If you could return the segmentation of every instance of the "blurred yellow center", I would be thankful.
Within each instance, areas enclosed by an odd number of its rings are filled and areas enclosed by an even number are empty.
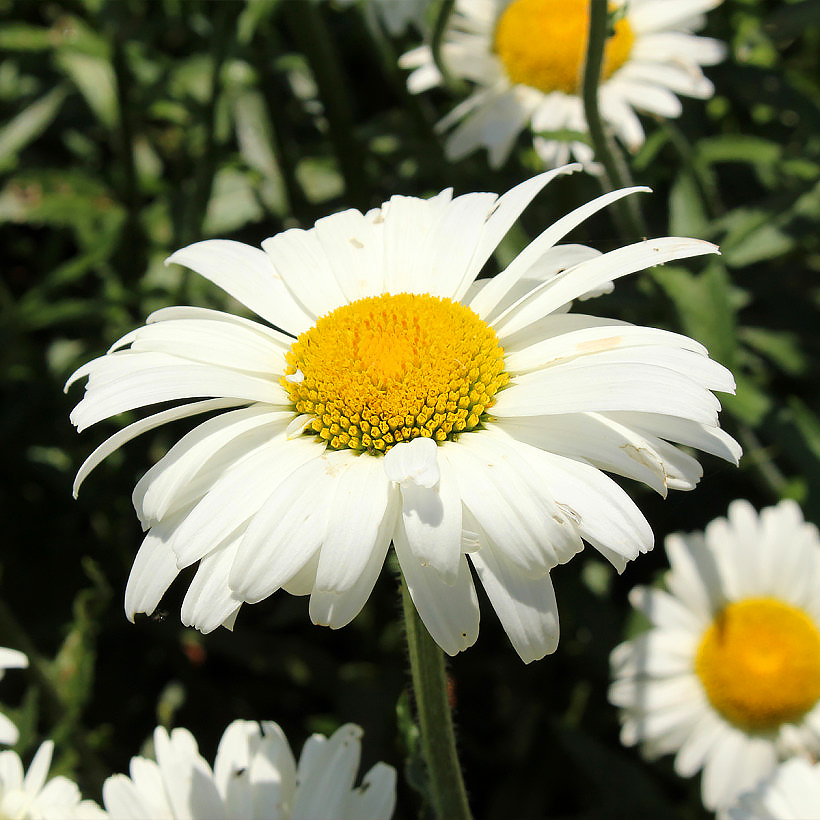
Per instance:
[[[494,403],[494,395],[510,379],[503,366],[503,351],[493,330],[466,307],[445,298],[403,293],[362,299],[340,307],[318,320],[315,326],[299,336],[286,357],[286,375],[281,381],[299,413],[313,416],[306,430],[317,434],[333,448],[385,453],[397,442],[428,436],[439,442],[478,427],[483,413]]]
[[[570,94],[578,93],[581,86],[581,74],[587,45],[589,21],[588,0],[513,0],[503,12],[496,25],[494,49],[504,66],[511,82],[531,86],[545,93],[560,91]],[[634,40],[634,34],[627,20],[622,18],[616,22],[614,35],[608,39],[605,48],[601,79],[606,80],[625,63],[630,54]]]
[[[732,724],[747,731],[765,731],[799,719],[820,700],[820,634],[814,622],[801,610],[772,598],[753,598],[730,604],[718,615],[703,636],[697,653],[695,667],[712,706]]]

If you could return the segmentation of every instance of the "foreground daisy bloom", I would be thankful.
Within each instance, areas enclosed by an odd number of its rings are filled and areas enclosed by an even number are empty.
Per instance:
[[[820,753],[820,590],[820,540],[815,526],[805,523],[797,504],[786,500],[757,514],[747,501],[735,501],[729,506],[728,519],[714,519],[702,534],[672,535],[665,542],[671,568],[664,578],[667,590],[634,588],[630,601],[652,621],[652,630],[614,649],[611,659],[614,679],[609,700],[622,709],[622,741],[628,745],[641,743],[650,756],[676,752],[675,769],[684,778],[702,769],[702,798],[707,809],[726,808],[735,798],[773,770],[779,758],[799,752]]]
[[[17,650],[0,647],[0,678],[1,680],[6,669],[19,668],[24,668],[28,666],[28,660],[25,654]],[[0,713],[0,744],[5,745],[10,745],[16,743],[19,733],[15,725],[4,714]]]
[[[804,758],[796,756],[781,764],[770,777],[761,783],[752,791],[741,796],[737,803],[721,816],[721,820],[816,820],[820,806],[820,763],[813,764]]]
[[[490,166],[499,167],[506,160],[520,132],[529,126],[534,133],[534,147],[547,168],[560,166],[572,155],[584,164],[592,160],[592,150],[584,139],[587,129],[581,96],[581,80],[587,42],[589,0],[457,0],[443,41],[441,57],[451,74],[475,84],[475,91],[438,124],[441,131],[453,130],[446,144],[447,157],[456,160],[483,146],[488,150]],[[721,42],[691,34],[704,24],[703,12],[720,4],[721,0],[609,0],[616,22],[613,36],[607,41],[599,90],[600,115],[629,150],[634,151],[644,143],[644,132],[635,110],[668,118],[678,117],[682,109],[677,94],[704,99],[713,96],[714,86],[702,73],[701,66],[715,64],[724,58],[725,48]],[[408,79],[408,90],[417,94],[443,82],[428,44],[403,54],[399,65],[413,70]],[[550,136],[549,132],[576,132],[579,138]]]
[[[37,751],[27,771],[23,767],[21,759],[13,750],[0,751],[0,817],[10,820],[100,820],[106,816],[93,801],[82,800],[77,785],[66,777],[58,776],[47,781],[53,750],[53,741],[45,741]]]
[[[449,190],[427,200],[398,196],[366,215],[352,209],[320,220],[309,230],[292,229],[264,241],[262,250],[232,241],[209,240],[184,248],[169,257],[216,283],[268,323],[192,307],[163,308],[68,380],[89,377],[85,395],[70,416],[80,430],[129,409],[204,396],[216,397],[176,406],[132,424],[103,443],[80,468],[74,490],[104,457],[141,432],[179,418],[233,407],[188,432],[138,483],[132,501],[147,532],[126,589],[126,613],[151,612],[182,567],[200,563],[182,607],[182,621],[205,631],[232,624],[241,602],[259,602],[280,588],[309,598],[313,622],[341,628],[362,610],[392,542],[416,607],[430,634],[451,655],[476,641],[480,615],[470,562],[515,647],[526,662],[554,651],[558,638],[557,610],[548,571],[580,551],[586,539],[619,569],[653,544],[651,530],[635,504],[600,468],[642,481],[659,491],[693,488],[702,474],[698,461],[667,443],[679,441],[736,462],[740,448],[718,428],[718,402],[710,390],[733,391],[733,378],[699,343],[674,333],[565,312],[570,301],[611,284],[611,280],[656,264],[715,252],[714,245],[680,237],[649,240],[604,254],[579,245],[555,246],[575,225],[628,191],[604,195],[551,225],[492,280],[475,280],[518,215],[559,170],[531,179],[501,197],[482,192],[453,198]]]
[[[351,723],[341,727],[329,738],[316,734],[307,739],[297,764],[281,728],[275,723],[236,720],[228,726],[219,743],[213,770],[199,753],[196,741],[189,731],[177,727],[169,733],[159,726],[153,734],[156,761],[140,757],[131,758],[130,777],[120,774],[108,778],[103,787],[103,801],[108,814],[117,820],[224,820],[235,818],[254,820],[390,820],[395,804],[395,769],[380,762],[372,767],[358,788],[353,785],[359,767],[362,730]]]

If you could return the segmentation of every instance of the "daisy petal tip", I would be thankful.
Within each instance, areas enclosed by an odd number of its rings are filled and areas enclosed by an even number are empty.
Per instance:
[[[393,446],[384,458],[384,469],[389,480],[400,484],[411,481],[423,487],[432,488],[439,482],[440,474],[437,459],[438,444],[431,438],[419,437],[408,442],[401,442]]]

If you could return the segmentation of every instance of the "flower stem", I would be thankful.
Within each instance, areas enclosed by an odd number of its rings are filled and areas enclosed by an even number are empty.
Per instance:
[[[585,116],[596,159],[600,161],[604,169],[604,185],[609,189],[628,187],[624,164],[618,162],[617,150],[606,133],[599,109],[598,94],[609,16],[607,0],[589,0],[589,30],[582,85],[582,97]],[[615,211],[623,233],[625,228],[636,238],[648,235],[645,224],[634,197],[616,204]]]
[[[429,634],[418,614],[402,576],[401,590],[406,633],[416,708],[420,727],[422,748],[427,765],[431,796],[437,820],[472,820],[456,750],[454,730],[448,695],[444,656],[442,651]]]

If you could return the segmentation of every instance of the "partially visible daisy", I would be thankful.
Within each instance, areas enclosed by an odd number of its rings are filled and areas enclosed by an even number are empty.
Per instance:
[[[529,127],[534,135],[534,146],[546,167],[558,167],[573,157],[588,164],[593,152],[583,137],[588,133],[581,96],[581,77],[587,44],[588,0],[457,0],[442,45],[442,59],[454,77],[466,79],[477,86],[471,95],[457,106],[437,125],[442,132],[454,129],[446,141],[447,156],[456,160],[483,146],[488,150],[490,166],[498,167],[506,160],[520,132]],[[615,21],[614,35],[606,43],[598,100],[603,119],[631,152],[644,142],[644,132],[635,110],[668,118],[681,114],[680,95],[706,99],[714,94],[713,84],[702,74],[701,66],[715,64],[725,56],[722,42],[692,34],[704,24],[704,12],[720,4],[721,0],[609,0]],[[400,58],[400,66],[414,70],[407,79],[410,92],[420,93],[443,82],[428,44],[413,49]],[[574,132],[578,137],[557,135],[553,132]]]
[[[0,647],[0,680],[3,676],[6,669],[23,668],[28,667],[28,660],[25,654],[17,650]],[[5,745],[10,745],[15,744],[19,736],[19,733],[16,727],[6,715],[0,713],[0,744]]]
[[[196,739],[184,728],[173,729],[170,734],[160,726],[153,735],[155,760],[139,757],[131,758],[130,777],[122,774],[109,777],[102,788],[105,808],[115,820],[228,820],[232,818],[258,820],[390,820],[395,804],[396,770],[381,762],[372,767],[358,787],[353,787],[360,762],[362,729],[350,723],[341,727],[329,738],[316,734],[307,739],[297,764],[284,734],[277,723],[236,720],[228,726],[219,743],[213,770],[199,753]]]
[[[208,412],[214,416],[184,436],[137,484],[132,501],[147,532],[126,588],[126,613],[151,612],[181,569],[200,562],[182,606],[183,621],[204,631],[231,625],[242,602],[258,603],[280,589],[309,597],[312,621],[338,629],[354,618],[369,597],[392,541],[415,607],[433,638],[450,655],[473,645],[480,618],[471,563],[516,650],[527,663],[556,649],[559,618],[549,572],[591,543],[619,569],[653,545],[651,529],[637,507],[604,470],[643,481],[658,491],[694,488],[702,473],[700,463],[668,442],[687,444],[736,462],[741,450],[718,426],[719,403],[711,391],[734,391],[733,377],[698,342],[673,333],[565,311],[572,300],[611,287],[612,280],[653,265],[717,251],[709,242],[673,237],[648,240],[603,254],[584,246],[555,244],[585,218],[631,191],[613,192],[584,205],[551,225],[493,279],[476,281],[500,240],[538,191],[565,168],[528,180],[501,197],[482,192],[453,198],[450,189],[428,200],[399,196],[366,214],[351,209],[319,220],[310,230],[292,229],[264,241],[262,250],[236,242],[209,239],[180,250],[167,260],[190,267],[252,309],[269,324],[195,307],[166,307],[73,375],[68,384],[88,376],[85,395],[70,415],[79,430],[127,410],[206,396],[215,397],[172,407],[128,426],[99,446],[79,470],[74,491],[100,461],[128,440],[166,422]]]
[[[0,751],[0,818],[7,820],[100,820],[106,816],[95,802],[82,799],[78,787],[74,782],[63,776],[57,776],[47,781],[53,750],[53,741],[44,742],[37,751],[27,771],[23,767],[20,757],[12,750]]]
[[[617,647],[612,654],[613,681],[609,700],[622,709],[622,741],[628,745],[640,743],[649,756],[675,752],[676,773],[687,778],[702,769],[702,797],[707,809],[726,808],[736,797],[772,771],[780,758],[796,753],[820,754],[820,541],[816,527],[804,521],[798,505],[786,500],[757,514],[747,501],[733,501],[726,518],[713,520],[703,533],[669,536],[665,545],[672,569],[665,575],[665,589],[634,588],[629,600],[652,621],[652,630]]]
[[[802,757],[794,757],[781,764],[770,777],[762,782],[753,790],[742,795],[737,802],[722,816],[729,820],[817,820],[820,813],[820,763],[813,763]]]

